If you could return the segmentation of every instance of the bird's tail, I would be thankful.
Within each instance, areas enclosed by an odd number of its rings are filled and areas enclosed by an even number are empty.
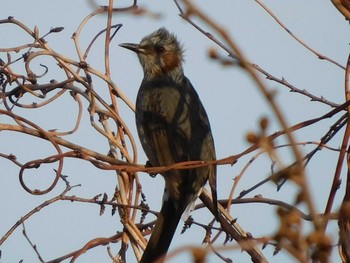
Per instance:
[[[139,263],[158,263],[163,262],[177,227],[178,223],[185,208],[176,208],[171,198],[164,201],[155,226],[152,233],[149,241],[141,259]]]

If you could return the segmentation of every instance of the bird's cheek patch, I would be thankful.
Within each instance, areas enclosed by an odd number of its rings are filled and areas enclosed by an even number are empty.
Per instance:
[[[176,53],[172,52],[168,52],[170,53],[165,53],[163,57],[164,61],[164,70],[168,72],[179,66],[180,61],[179,57]]]

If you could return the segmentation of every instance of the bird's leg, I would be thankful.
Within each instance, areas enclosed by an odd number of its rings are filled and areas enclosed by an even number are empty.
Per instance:
[[[146,168],[154,167],[150,162],[148,159],[145,165]],[[149,175],[153,178],[155,178],[156,177],[158,173],[149,173]]]

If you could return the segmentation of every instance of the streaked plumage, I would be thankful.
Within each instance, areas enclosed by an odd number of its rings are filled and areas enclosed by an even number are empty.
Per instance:
[[[216,159],[213,139],[207,114],[197,94],[189,80],[185,76],[182,69],[183,53],[181,46],[174,35],[169,33],[166,29],[161,28],[155,32],[143,38],[139,44],[122,44],[120,45],[137,53],[144,72],[144,77],[137,96],[136,105],[136,122],[139,137],[144,150],[152,166],[165,166],[184,161],[195,161],[199,160],[208,161]],[[213,165],[189,170],[174,170],[161,173],[165,180],[165,194],[162,207],[152,234],[142,258],[140,262],[147,263],[153,262],[158,258],[166,254],[181,216],[187,206],[196,200],[201,189],[208,179],[212,189],[213,197],[216,206],[216,166]]]

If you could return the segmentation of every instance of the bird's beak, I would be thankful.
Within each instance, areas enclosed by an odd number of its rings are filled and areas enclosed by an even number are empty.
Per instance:
[[[123,43],[118,45],[124,48],[128,49],[137,53],[144,53],[145,50],[138,44],[130,43]]]

